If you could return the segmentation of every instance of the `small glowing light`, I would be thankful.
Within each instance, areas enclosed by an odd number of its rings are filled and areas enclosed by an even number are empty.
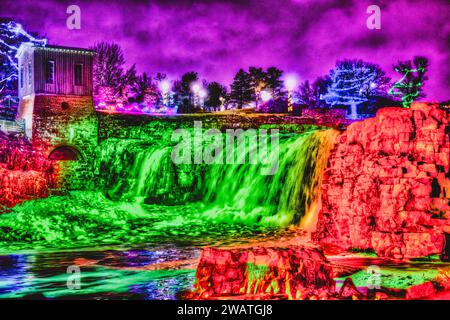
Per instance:
[[[285,85],[288,90],[291,91],[295,89],[297,85],[297,80],[296,76],[292,75],[290,75],[286,77],[285,81]]]
[[[169,81],[165,80],[161,82],[160,87],[161,91],[165,93],[169,92],[171,86]]]
[[[207,94],[206,90],[202,89],[200,89],[198,93],[200,98],[204,99],[207,95]]]
[[[201,88],[199,84],[198,83],[194,83],[193,85],[192,83],[191,90],[194,92],[192,93],[198,94]]]
[[[262,91],[260,95],[262,101],[265,102],[266,102],[272,99],[272,96],[270,92],[266,91]]]
[[[370,84],[370,88],[373,89],[377,87],[376,83],[372,82]]]

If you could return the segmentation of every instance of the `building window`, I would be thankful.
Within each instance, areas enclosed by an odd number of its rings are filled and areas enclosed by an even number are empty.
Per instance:
[[[83,85],[83,65],[81,64],[75,64],[74,71],[75,86],[79,86]]]
[[[23,88],[24,86],[24,67],[22,64],[20,67],[20,88]]]
[[[53,60],[48,60],[46,63],[45,73],[46,79],[46,83],[48,84],[52,84],[54,83],[54,79],[55,63]]]
[[[27,69],[28,75],[28,83],[31,87],[32,81],[32,63],[30,60],[28,63],[28,71]]]

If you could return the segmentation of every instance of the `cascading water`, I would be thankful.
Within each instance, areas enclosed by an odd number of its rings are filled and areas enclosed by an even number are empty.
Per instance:
[[[226,222],[280,226],[299,223],[301,218],[306,215],[312,204],[316,201],[321,174],[325,167],[336,133],[332,130],[317,130],[298,135],[283,136],[280,140],[279,155],[273,151],[269,153],[269,163],[277,163],[277,169],[273,175],[261,175],[264,163],[221,164],[201,165],[175,165],[171,160],[171,147],[163,146],[147,148],[136,146],[134,142],[129,142],[127,149],[135,148],[134,159],[130,169],[123,168],[127,173],[116,181],[112,190],[115,194],[122,189],[120,198],[133,199],[150,203],[165,203],[169,199],[173,203],[172,194],[178,194],[178,204],[192,202],[192,199],[199,200],[206,209],[205,218]],[[123,153],[123,147],[108,148],[104,159],[116,159],[106,167],[117,168],[115,164]],[[247,146],[247,153],[256,152],[257,145]],[[113,145],[117,146],[116,141],[109,141]],[[247,154],[238,155],[245,158]],[[221,158],[227,158],[224,153]]]
[[[328,156],[334,140],[334,131],[329,130],[325,131],[313,131],[302,134],[285,138],[280,141],[279,155],[270,154],[273,159],[276,155],[279,159],[278,169],[274,175],[261,175],[261,165],[246,164],[242,165],[215,165],[209,169],[206,175],[204,203],[210,203],[210,209],[205,213],[217,220],[276,226],[285,226],[291,224],[298,224],[301,218],[305,216],[312,204],[317,200],[320,177],[327,163]]]
[[[104,190],[100,192],[78,191],[65,196],[54,196],[16,206],[11,213],[0,216],[0,243],[32,242],[35,248],[37,243],[66,247],[104,243],[132,243],[180,241],[184,239],[202,238],[206,235],[220,237],[225,234],[238,237],[299,223],[303,220],[312,221],[311,213],[316,206],[321,177],[337,133],[333,130],[312,130],[301,134],[285,134],[280,136],[278,153],[273,149],[268,155],[269,163],[277,163],[277,170],[267,175],[262,174],[265,163],[223,164],[174,164],[171,155],[174,145],[169,139],[152,140],[110,139],[101,144],[98,159],[98,185]],[[257,146],[247,143],[247,151],[251,151]],[[237,157],[247,157],[244,153]]]

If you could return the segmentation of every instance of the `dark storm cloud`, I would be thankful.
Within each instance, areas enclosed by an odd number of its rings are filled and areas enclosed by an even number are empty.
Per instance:
[[[450,30],[448,19],[449,6],[446,1],[433,0],[399,1],[277,0],[219,1],[189,1],[185,0],[167,1],[49,1],[1,0],[0,15],[17,18],[29,29],[47,35],[52,43],[63,45],[88,47],[99,41],[105,40],[118,42],[124,49],[128,62],[137,64],[138,70],[152,72],[163,71],[175,78],[185,71],[196,70],[207,79],[229,82],[238,68],[259,65],[265,67],[275,65],[289,72],[297,72],[301,78],[310,80],[329,71],[337,59],[348,58],[357,58],[378,63],[390,73],[393,65],[398,59],[407,59],[419,54],[429,57],[431,63],[427,88],[431,99],[448,99],[450,72],[448,67],[449,53],[448,46]],[[66,7],[71,4],[80,5],[82,13],[82,30],[69,31],[65,26]],[[372,4],[378,4],[382,10],[382,30],[368,30],[366,26],[366,7]]]

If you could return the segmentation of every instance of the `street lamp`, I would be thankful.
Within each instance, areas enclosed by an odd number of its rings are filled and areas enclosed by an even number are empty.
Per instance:
[[[203,110],[205,98],[207,97],[207,91],[205,89],[201,88],[198,93],[200,100],[200,106]]]
[[[285,80],[285,86],[288,91],[288,112],[292,112],[293,110],[293,105],[292,94],[293,90],[297,87],[297,78],[293,75],[289,75]]]
[[[160,83],[160,87],[163,97],[163,103],[167,108],[168,102],[168,94],[170,90],[170,82],[167,80],[165,80]]]
[[[261,99],[263,102],[267,102],[272,99],[272,96],[270,92],[266,91],[262,91],[260,95]]]
[[[260,94],[261,94],[261,90],[264,88],[265,84],[264,82],[259,82],[257,86],[255,88],[255,97],[256,95],[255,103],[255,107],[258,108],[258,102],[261,97]]]

